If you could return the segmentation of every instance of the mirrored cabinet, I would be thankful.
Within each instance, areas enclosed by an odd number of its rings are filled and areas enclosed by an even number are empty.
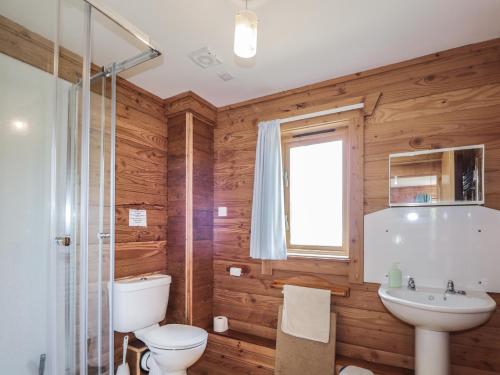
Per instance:
[[[462,205],[473,204],[484,204],[484,145],[470,146],[393,154],[389,155],[389,203],[391,207],[398,206]]]

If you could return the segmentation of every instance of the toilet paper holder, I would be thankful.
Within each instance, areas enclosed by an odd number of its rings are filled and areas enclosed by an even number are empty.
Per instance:
[[[241,270],[241,276],[247,275],[250,273],[250,269],[248,266],[244,265],[234,264],[232,264],[226,267],[226,272],[228,272],[229,273],[231,268],[240,268]]]

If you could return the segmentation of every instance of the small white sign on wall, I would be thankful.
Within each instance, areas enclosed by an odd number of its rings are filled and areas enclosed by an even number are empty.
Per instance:
[[[129,210],[129,226],[132,227],[146,227],[147,225],[147,214],[146,210],[130,209]]]

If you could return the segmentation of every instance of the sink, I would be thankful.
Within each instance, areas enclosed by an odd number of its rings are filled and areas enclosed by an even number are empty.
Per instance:
[[[467,291],[466,295],[458,294],[445,294],[443,289],[423,287],[417,287],[415,291],[405,287],[399,288],[392,288],[382,285],[379,289],[378,293],[384,305],[391,313],[404,322],[415,326],[415,370],[417,375],[449,375],[449,332],[466,330],[479,326],[487,321],[496,307],[496,303],[487,293],[479,291]]]
[[[400,319],[412,325],[436,331],[457,331],[466,330],[482,324],[487,321],[496,306],[495,302],[486,292],[469,291],[466,295],[454,294],[445,294],[444,289],[428,288],[424,287],[413,290],[406,288],[389,288],[381,285],[379,292],[382,302],[391,313]]]

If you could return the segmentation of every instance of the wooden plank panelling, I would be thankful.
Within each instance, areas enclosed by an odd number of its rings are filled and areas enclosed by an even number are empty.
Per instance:
[[[193,375],[217,374],[224,375],[245,374],[266,375],[270,375],[274,374],[275,349],[265,346],[253,343],[243,339],[214,334],[209,334],[209,339],[206,351],[202,360],[188,370],[188,374]]]
[[[212,325],[213,261],[213,135],[213,125],[194,117],[193,122],[193,211],[193,252],[192,256],[193,266],[192,304],[193,308],[192,315],[192,324],[208,329]]]
[[[168,119],[167,125],[169,134],[168,141],[168,169],[167,177],[169,194],[168,195],[168,217],[167,234],[169,243],[168,248],[169,259],[167,272],[172,278],[172,282],[170,292],[169,304],[167,310],[167,322],[184,323],[188,320],[186,308],[187,301],[186,296],[186,241],[187,237],[186,218],[186,174],[187,170],[186,127],[186,115],[182,113],[177,116]]]
[[[115,193],[116,205],[116,260],[115,269],[116,277],[134,276],[146,273],[165,272],[167,265],[166,249],[167,229],[167,169],[166,146],[167,130],[165,119],[158,115],[164,111],[161,100],[121,78],[117,82],[116,153],[116,189]],[[145,209],[147,214],[147,227],[128,227],[128,209]]]
[[[163,103],[161,99],[143,90],[122,78],[117,79],[116,152],[115,177],[116,229],[115,278],[155,273],[166,273],[167,264],[167,129]],[[147,227],[128,227],[128,209],[144,209],[147,214]],[[116,351],[119,351],[122,335],[115,334]]]
[[[160,272],[165,272],[167,263],[166,258],[167,254],[166,241],[149,241],[145,242],[139,242],[117,243],[116,245],[115,252],[116,262],[115,277],[119,278],[133,275],[137,275]]]
[[[388,207],[388,154],[397,152],[484,143],[486,147],[486,206],[500,210],[500,39],[438,53],[410,61],[320,83],[225,107],[219,110],[214,142],[215,159],[214,174],[214,207],[227,206],[228,217],[214,217],[214,314],[227,315],[238,330],[269,338],[275,335],[277,308],[283,297],[271,287],[272,279],[319,273],[329,267],[315,267],[314,261],[307,261],[289,266],[271,267],[273,275],[262,275],[261,263],[249,258],[249,244],[254,165],[258,122],[263,119],[282,118],[332,107],[348,98],[381,93],[372,115],[365,117],[363,202],[365,214]],[[333,297],[332,309],[338,313],[338,354],[349,358],[413,369],[414,329],[395,319],[384,307],[377,294],[377,284],[349,284],[348,273],[325,275],[333,282],[351,286],[350,297]],[[498,310],[485,327],[451,336],[453,374],[500,372],[499,358],[491,353],[500,351],[497,328],[500,321]],[[225,268],[232,263],[248,267],[249,273],[239,278],[230,277]]]
[[[217,116],[217,108],[207,101],[191,91],[190,91],[165,99],[165,108],[168,117],[176,116],[180,113],[192,112],[205,119],[208,123],[215,124]]]
[[[117,88],[116,203],[116,277],[122,277],[166,271],[174,277],[167,315],[170,321],[186,321],[186,151],[185,112],[193,112],[192,265],[192,321],[204,328],[210,324],[212,314],[229,316],[232,329],[270,339],[275,337],[278,307],[282,302],[282,292],[271,287],[273,280],[318,273],[332,283],[350,286],[350,297],[332,297],[332,308],[338,315],[337,354],[346,359],[346,363],[364,361],[381,367],[380,373],[409,373],[413,367],[413,328],[397,320],[385,309],[377,295],[377,284],[351,284],[357,277],[350,272],[349,264],[330,261],[297,260],[274,264],[269,275],[263,275],[261,262],[248,258],[254,164],[258,121],[312,112],[345,103],[355,97],[376,98],[365,121],[363,142],[364,158],[363,210],[365,214],[386,208],[388,197],[388,154],[398,152],[485,143],[486,149],[486,206],[500,210],[500,40],[493,40],[347,76],[218,109],[190,91],[165,101],[119,78]],[[451,335],[452,374],[500,374],[500,312],[498,308],[488,323],[476,329]],[[189,372],[195,374],[272,374],[272,353],[240,340],[228,341],[212,335],[206,354]],[[0,15],[0,52],[48,72],[53,70],[53,43]],[[59,74],[64,79],[75,83],[81,75],[82,58],[62,48]],[[148,216],[148,227],[127,227],[129,208],[146,209]],[[226,268],[232,264],[243,265],[249,272],[239,278],[230,277]],[[228,217],[216,217],[214,207],[227,206]],[[168,115],[168,138],[164,110]],[[385,365],[397,366],[399,370],[388,369]],[[355,273],[361,274],[362,262]],[[500,295],[493,296],[500,305]]]
[[[169,140],[168,167],[169,194],[168,211],[169,266],[168,271],[174,279],[171,289],[172,301],[167,312],[168,322],[187,323],[208,329],[212,324],[213,263],[213,125],[188,107],[182,107],[188,112],[177,112],[173,117],[168,114]]]
[[[208,344],[204,357],[188,370],[188,375],[247,374],[274,374],[275,356],[275,341],[261,338],[254,335],[244,334],[231,330],[223,334],[216,334],[210,333]],[[352,365],[371,370],[375,375],[408,375],[413,373],[413,371],[406,369],[393,366],[379,365],[359,359],[337,355],[335,370],[336,375],[344,366]]]

